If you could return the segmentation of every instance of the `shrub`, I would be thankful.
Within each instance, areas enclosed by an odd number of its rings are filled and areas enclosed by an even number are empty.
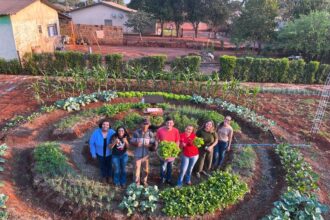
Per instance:
[[[269,64],[269,59],[263,58],[255,58],[251,66],[251,73],[249,81],[258,82],[265,82],[270,78],[269,75],[270,74],[268,66]]]
[[[177,72],[185,72],[194,73],[199,72],[199,70],[201,62],[201,57],[199,56],[185,56],[187,57],[177,58],[171,63],[171,65],[172,71]]]
[[[224,80],[232,80],[234,77],[234,72],[236,65],[236,57],[234,56],[229,56],[225,55],[221,57],[220,58],[220,78]]]
[[[29,53],[25,55],[23,59],[25,64],[24,66],[25,70],[29,73],[32,73],[32,75],[37,75],[45,73],[51,73],[55,71],[54,61],[54,57],[52,53],[48,53],[32,54]]]
[[[82,68],[86,67],[86,61],[83,53],[79,52],[70,51],[66,52],[63,52],[68,54],[66,54],[67,58],[67,68],[75,69],[76,68]]]
[[[307,64],[306,64],[304,73],[303,82],[303,83],[307,84],[311,84],[314,83],[315,79],[315,75],[319,67],[319,62],[317,61],[312,61]]]
[[[68,164],[67,161],[67,157],[62,153],[60,149],[60,145],[58,143],[50,142],[46,142],[41,144],[36,147],[33,154],[35,162],[35,164],[34,168],[38,173],[53,176],[66,174],[69,170],[70,172],[71,168]]]
[[[268,81],[271,82],[285,82],[287,81],[287,77],[289,65],[289,61],[287,58],[283,58],[281,59],[270,59],[271,61],[271,65],[269,69],[268,67],[268,71],[272,74],[269,75]]]
[[[326,79],[327,77],[330,73],[330,65],[328,64],[322,64],[318,66],[320,67],[319,68],[315,75],[315,83],[317,83],[322,84],[326,82]]]
[[[88,54],[87,56],[88,64],[89,68],[93,68],[91,67],[102,65],[102,55],[100,54]]]
[[[11,60],[7,61],[3,59],[0,59],[0,74],[20,74],[22,71],[19,61],[16,59]]]
[[[289,66],[287,79],[289,80],[286,82],[290,83],[297,82],[301,82],[301,80],[305,67],[305,61],[301,59],[300,60],[296,60],[290,61]]]
[[[123,57],[123,55],[121,54],[110,54],[105,56],[105,61],[107,70],[110,72],[118,73],[122,71]]]
[[[59,71],[65,71],[67,69],[67,65],[68,53],[64,51],[55,51],[54,55],[55,57],[55,61],[54,65],[56,70]]]
[[[248,81],[250,73],[251,66],[253,62],[254,58],[250,57],[247,57],[243,58],[237,58],[236,62],[236,66],[235,70],[234,77],[235,78],[241,81]]]
[[[225,172],[218,172],[213,173],[208,179],[200,184],[188,187],[178,188],[168,188],[161,192],[160,196],[164,203],[163,211],[167,216],[174,217],[180,216],[181,217],[186,217],[198,215],[202,215],[206,213],[212,213],[219,209],[224,208],[235,203],[242,198],[248,191],[247,184],[241,181],[238,176]]]
[[[160,72],[164,69],[166,60],[167,60],[167,56],[165,55],[152,55],[154,56],[150,56],[139,58],[140,59],[135,59],[129,62],[129,66],[130,65],[134,67],[141,68],[149,72],[155,73]]]

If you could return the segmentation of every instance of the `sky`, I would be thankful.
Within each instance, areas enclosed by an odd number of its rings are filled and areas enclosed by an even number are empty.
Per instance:
[[[131,0],[124,0],[125,4],[128,4],[130,1]]]

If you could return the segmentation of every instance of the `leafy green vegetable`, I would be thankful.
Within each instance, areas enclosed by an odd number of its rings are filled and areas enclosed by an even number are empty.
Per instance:
[[[159,143],[158,150],[159,156],[165,159],[173,157],[177,157],[178,156],[180,152],[180,148],[178,147],[176,143],[173,142],[163,141]]]
[[[193,144],[197,147],[199,148],[203,146],[204,144],[204,139],[199,137],[195,137]]]

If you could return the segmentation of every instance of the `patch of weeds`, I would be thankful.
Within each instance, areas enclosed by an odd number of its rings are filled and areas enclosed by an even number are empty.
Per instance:
[[[252,147],[245,147],[241,148],[235,149],[234,156],[232,163],[231,163],[233,171],[240,174],[241,176],[245,177],[249,177],[253,175],[253,171],[255,168],[255,164],[257,156],[256,153]]]
[[[301,101],[302,104],[311,105],[315,104],[315,100],[313,99],[305,99]]]
[[[71,128],[76,124],[86,119],[86,118],[90,118],[95,116],[96,115],[95,110],[85,110],[87,111],[83,111],[78,114],[72,115],[67,117],[63,119],[57,124],[54,126],[59,129],[64,130],[68,128]]]

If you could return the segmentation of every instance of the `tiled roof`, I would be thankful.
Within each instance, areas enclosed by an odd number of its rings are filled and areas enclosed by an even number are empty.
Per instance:
[[[71,11],[70,12],[78,11],[83,9],[99,5],[103,5],[109,7],[118,9],[123,11],[130,12],[136,12],[136,10],[132,9],[127,7],[113,2],[103,1],[101,2],[90,5],[87,5],[87,6],[75,9],[74,9]]]
[[[38,0],[0,0],[0,15],[10,15],[15,14]],[[39,0],[48,6],[56,10],[59,10],[52,5],[45,0]]]

